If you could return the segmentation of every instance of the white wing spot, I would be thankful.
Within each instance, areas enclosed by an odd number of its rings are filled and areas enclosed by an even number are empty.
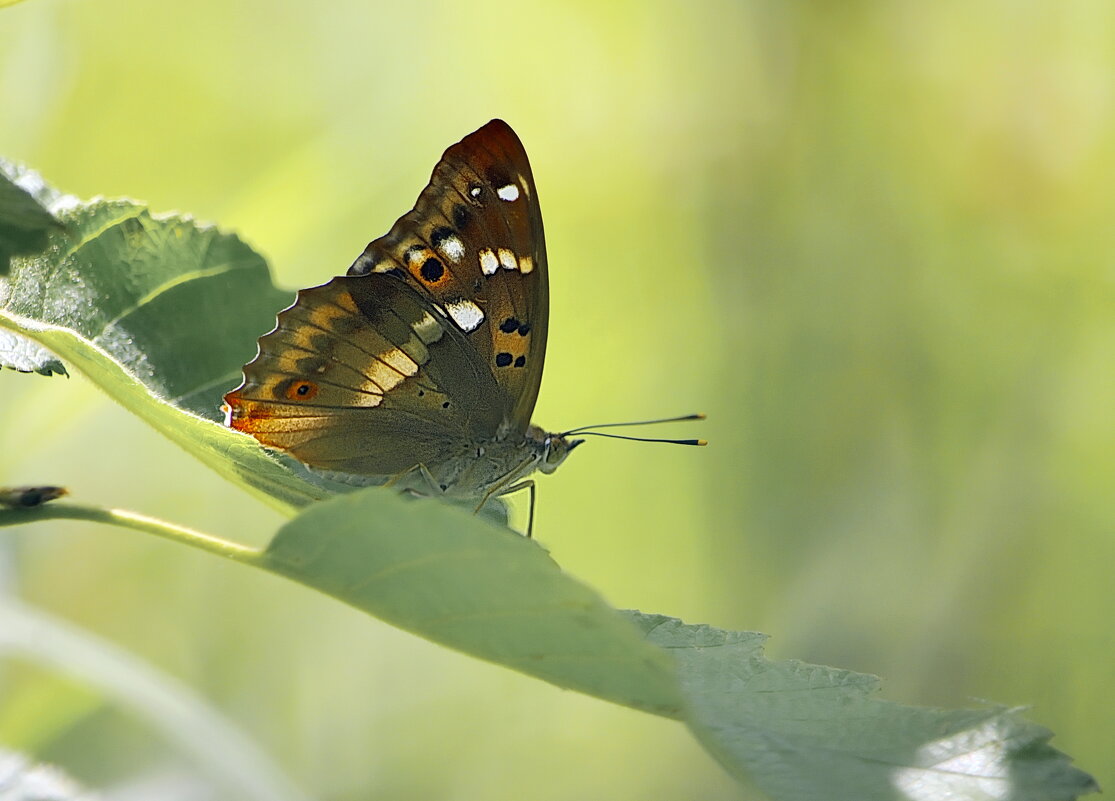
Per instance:
[[[474,186],[469,189],[469,195],[473,198],[478,198],[482,192],[482,188],[479,186]]]
[[[496,273],[499,268],[499,263],[494,252],[490,249],[481,249],[479,252],[479,260],[482,271],[485,275],[492,275]]]
[[[466,299],[460,299],[446,304],[446,308],[450,316],[454,321],[464,332],[469,333],[475,330],[484,320],[484,312],[473,302]]]
[[[441,253],[448,259],[454,263],[459,263],[465,252],[464,245],[458,237],[454,236],[447,236],[440,244],[439,248]]]
[[[498,189],[497,192],[498,197],[505,201],[515,201],[520,197],[519,188],[513,184],[509,184]]]
[[[523,275],[530,273],[533,269],[533,262],[531,256],[525,256],[519,259],[519,270]]]
[[[518,266],[515,254],[511,249],[501,248],[498,251],[499,261],[505,270],[517,270]]]
[[[389,260],[378,261],[372,268],[372,271],[378,273],[384,273],[389,272],[393,269],[395,269],[395,264]]]

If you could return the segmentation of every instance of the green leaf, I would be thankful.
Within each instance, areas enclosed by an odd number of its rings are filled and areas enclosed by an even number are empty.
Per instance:
[[[879,685],[877,677],[795,661],[769,661],[762,655],[763,634],[725,631],[657,615],[630,613],[630,617],[645,633],[648,641],[669,650],[676,659],[689,725],[701,742],[734,776],[752,781],[777,801],[884,801],[991,800],[1029,801],[1070,799],[1099,789],[1090,776],[1070,766],[1066,756],[1047,745],[1051,732],[1021,719],[1014,711],[998,708],[983,710],[947,710],[904,706],[872,697]]]
[[[18,182],[26,183],[34,187],[41,182],[36,175],[0,159],[0,275],[7,275],[12,256],[38,253],[46,247],[48,235],[51,231],[61,229],[61,225],[36,197]]]
[[[51,237],[48,249],[37,257],[18,260],[2,305],[9,314],[70,330],[98,347],[169,403],[210,419],[218,420],[221,395],[240,381],[240,367],[254,355],[256,337],[273,326],[276,311],[290,302],[291,295],[273,288],[265,261],[236,237],[179,216],[152,217],[141,205],[128,201],[100,201],[75,206],[61,217],[73,235]]]
[[[0,159],[0,301],[5,297],[7,289],[4,277],[9,273],[12,256],[38,253],[46,248],[50,231],[61,231],[62,226],[45,207],[52,199],[49,191],[36,174]],[[33,372],[48,376],[54,374],[66,375],[65,367],[59,359],[44,348],[11,332],[0,332],[0,366],[27,373]]]
[[[762,655],[763,634],[723,631],[662,616],[611,610],[596,594],[562,573],[540,546],[463,511],[429,499],[411,500],[381,488],[370,488],[311,506],[280,530],[266,551],[258,551],[137,515],[58,502],[33,508],[0,509],[0,526],[52,519],[97,520],[147,532],[284,575],[429,639],[565,687],[639,709],[685,720],[702,744],[737,778],[757,784],[774,800],[952,801],[1059,801],[1097,790],[1095,782],[1047,744],[1051,733],[1020,718],[1012,709],[948,710],[908,707],[872,698],[879,681],[872,676],[794,661],[769,661]]]
[[[53,353],[23,336],[7,331],[0,331],[0,368],[6,368],[25,373],[35,373],[47,376],[56,374],[68,376],[65,366]]]
[[[254,356],[257,336],[274,327],[276,311],[290,302],[292,295],[273,287],[265,261],[237,237],[178,215],[152,216],[143,206],[127,200],[80,202],[72,198],[55,198],[63,228],[50,230],[46,249],[33,256],[16,257],[10,277],[0,279],[0,330],[0,346],[12,359],[37,347],[41,353],[52,352],[76,367],[119,402],[225,476],[256,491],[286,510],[347,488],[312,474],[293,460],[265,453],[255,440],[216,423],[222,394],[240,382],[240,367]],[[49,362],[30,354],[25,361],[33,369],[47,369]]]
[[[645,643],[636,628],[589,589],[562,572],[540,545],[459,509],[429,499],[415,500],[373,487],[311,506],[281,529],[262,558],[262,566],[320,590],[399,627],[480,658],[496,662],[561,686],[655,713],[678,716],[681,704],[671,660],[664,652]]]

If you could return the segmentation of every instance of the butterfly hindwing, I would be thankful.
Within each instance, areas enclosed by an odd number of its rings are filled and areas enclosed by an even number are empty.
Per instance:
[[[348,473],[391,476],[424,464],[437,464],[459,443],[491,436],[499,425],[503,409],[486,401],[500,392],[489,370],[461,331],[414,288],[390,275],[373,274],[361,277],[339,277],[322,286],[299,292],[295,304],[279,314],[277,328],[260,339],[258,357],[244,367],[245,383],[226,396],[230,425],[317,467]]]
[[[541,213],[529,162],[520,140],[506,123],[495,119],[446,151],[413,209],[397,221],[388,234],[371,243],[348,271],[350,275],[388,274],[407,282],[429,298],[465,337],[494,378],[499,392],[488,401],[498,403],[515,430],[526,431],[540,388],[548,320],[547,267]]]

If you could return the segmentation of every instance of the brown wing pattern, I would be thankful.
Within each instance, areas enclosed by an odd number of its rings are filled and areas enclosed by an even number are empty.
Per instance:
[[[423,464],[438,464],[462,441],[490,438],[500,423],[502,409],[485,401],[498,391],[490,372],[462,333],[418,292],[392,276],[374,274],[362,277],[338,277],[324,285],[299,292],[294,305],[279,314],[277,328],[260,339],[257,358],[244,367],[244,384],[225,396],[229,425],[312,466],[343,472],[390,476]]]
[[[349,275],[385,274],[404,280],[426,295],[455,327],[466,336],[496,380],[501,393],[488,402],[498,404],[514,428],[525,432],[536,401],[542,376],[548,318],[547,266],[541,213],[528,159],[520,140],[506,123],[496,119],[446,150],[412,211],[400,218],[386,235],[372,242],[349,269]]]

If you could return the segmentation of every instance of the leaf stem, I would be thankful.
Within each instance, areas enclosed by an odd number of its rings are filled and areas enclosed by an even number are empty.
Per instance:
[[[50,503],[33,509],[0,509],[0,527],[18,525],[55,519],[83,520],[111,525],[134,530],[193,547],[237,562],[257,564],[262,552],[258,549],[239,544],[152,517],[120,509],[109,509],[90,505],[67,503]]]

